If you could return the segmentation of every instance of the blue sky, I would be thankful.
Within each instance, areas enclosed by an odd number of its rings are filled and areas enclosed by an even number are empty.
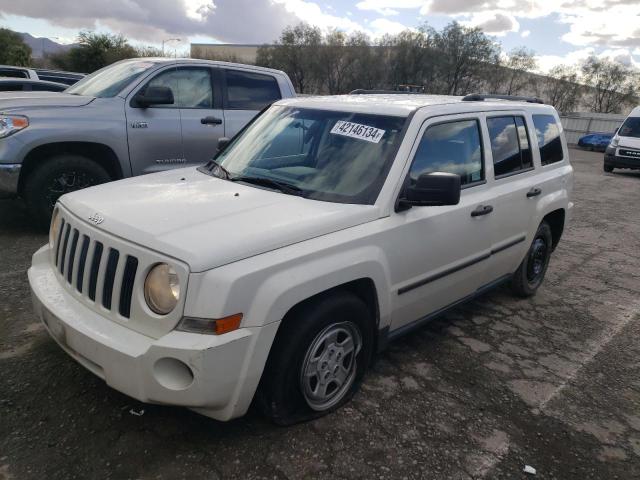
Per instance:
[[[536,52],[541,71],[560,63],[578,63],[592,54],[615,59],[624,63],[640,66],[640,0],[342,0],[111,0],[107,3],[103,0],[22,0],[0,0],[0,26],[51,38],[64,43],[73,41],[80,29],[121,33],[136,44],[158,46],[162,39],[180,37],[182,41],[173,45],[179,51],[187,51],[189,42],[267,43],[275,39],[284,26],[304,21],[325,29],[336,28],[349,32],[360,30],[375,38],[386,33],[396,33],[406,28],[416,28],[425,22],[438,29],[455,19],[465,25],[478,26],[501,43],[505,52],[524,45]]]

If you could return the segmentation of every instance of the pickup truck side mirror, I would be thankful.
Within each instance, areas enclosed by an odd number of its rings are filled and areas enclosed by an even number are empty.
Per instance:
[[[459,204],[461,189],[461,179],[459,175],[451,173],[437,172],[421,174],[415,183],[404,188],[404,192],[399,200],[399,211],[414,206],[432,206],[455,205]]]
[[[142,108],[146,108],[155,105],[170,105],[174,104],[174,97],[171,88],[163,86],[149,86],[144,91],[137,94],[134,98],[135,105]]]

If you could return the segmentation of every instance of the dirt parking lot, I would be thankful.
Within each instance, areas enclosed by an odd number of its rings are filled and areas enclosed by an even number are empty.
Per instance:
[[[571,150],[575,175],[575,217],[552,259],[545,284],[531,301],[513,298],[506,287],[490,293],[392,344],[379,358],[353,403],[326,418],[289,428],[274,427],[255,412],[231,423],[219,423],[183,409],[140,404],[111,389],[71,359],[49,338],[32,313],[26,274],[32,252],[47,240],[45,235],[35,233],[19,201],[0,201],[0,479],[137,478],[143,479],[210,478],[324,479],[335,478],[640,479],[640,187],[640,173],[602,173],[602,154]],[[522,472],[526,464],[538,470],[534,478]]]

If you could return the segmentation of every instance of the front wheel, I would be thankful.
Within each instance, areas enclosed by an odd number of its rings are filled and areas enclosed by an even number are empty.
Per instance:
[[[275,340],[259,387],[257,401],[263,413],[279,425],[288,425],[322,416],[336,409],[348,401],[358,389],[372,356],[373,342],[373,330],[370,312],[361,299],[347,292],[334,292],[296,308],[285,319]]]
[[[544,279],[549,262],[553,246],[551,229],[547,222],[543,221],[538,228],[528,251],[525,257],[517,270],[513,275],[512,280],[512,289],[516,295],[523,297],[529,297],[534,295]]]
[[[611,173],[613,170],[613,166],[612,166],[605,164],[604,165],[604,172],[609,173]]]
[[[48,228],[53,209],[59,197],[64,194],[110,181],[110,176],[103,167],[91,159],[77,155],[60,155],[45,160],[29,174],[24,183],[23,195],[30,213],[41,228]]]

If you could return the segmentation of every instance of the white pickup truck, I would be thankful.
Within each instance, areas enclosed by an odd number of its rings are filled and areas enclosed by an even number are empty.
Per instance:
[[[222,421],[244,415],[254,398],[268,416],[282,425],[323,415],[345,403],[358,388],[375,352],[392,340],[458,304],[509,280],[518,296],[532,296],[542,283],[550,258],[571,215],[572,171],[559,117],[553,108],[530,99],[515,101],[475,95],[465,97],[367,94],[280,100],[255,119],[207,165],[132,178],[64,195],[55,208],[48,244],[35,253],[28,273],[36,312],[59,345],[77,361],[114,388],[144,402],[181,405]]]

